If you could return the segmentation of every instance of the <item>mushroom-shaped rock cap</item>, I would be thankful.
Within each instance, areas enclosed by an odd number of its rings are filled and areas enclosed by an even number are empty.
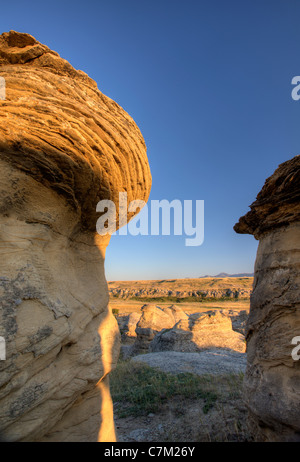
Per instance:
[[[240,218],[238,223],[234,225],[234,229],[237,233],[244,234],[252,234],[257,238],[266,232],[292,223],[300,220],[300,154],[293,158],[279,165],[274,174],[267,179],[262,189],[250,207],[251,210],[244,216]]]
[[[83,72],[74,69],[69,63],[29,34],[11,31],[0,36],[0,77],[5,78],[6,100],[0,100],[0,159],[9,163],[65,197],[74,208],[80,213],[82,226],[95,231],[96,219],[96,204],[103,199],[111,199],[118,208],[119,192],[127,192],[128,202],[137,199],[147,201],[151,186],[151,177],[144,140],[135,122],[119,105],[99,91],[96,83]]]

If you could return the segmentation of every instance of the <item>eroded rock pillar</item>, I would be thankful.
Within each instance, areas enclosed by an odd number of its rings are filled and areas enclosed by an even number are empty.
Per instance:
[[[293,358],[292,352],[295,347],[291,342],[295,337],[300,336],[300,155],[280,165],[273,175],[267,181],[251,207],[251,211],[241,218],[235,229],[238,233],[249,233],[254,235],[259,241],[255,266],[254,284],[249,317],[246,330],[247,348],[247,368],[244,383],[244,393],[249,412],[249,421],[251,433],[256,441],[300,441],[300,358]]]
[[[104,268],[105,251],[109,238],[96,233],[96,204],[103,199],[112,200],[118,209],[118,192],[127,192],[129,202],[135,199],[147,200],[150,191],[151,179],[144,140],[136,124],[122,108],[99,91],[95,82],[84,73],[76,70],[56,53],[35,40],[32,36],[11,31],[0,36],[0,75],[6,82],[6,99],[0,101],[0,335],[5,339],[7,359],[0,361],[0,434],[2,439],[10,441],[112,441],[116,439],[113,417],[113,409],[109,389],[109,373],[116,363],[119,352],[119,330],[115,319],[108,307],[109,298]]]

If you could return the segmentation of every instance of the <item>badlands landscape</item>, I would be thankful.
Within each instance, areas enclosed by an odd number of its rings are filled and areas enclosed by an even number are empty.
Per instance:
[[[203,278],[194,278],[141,281],[114,281],[108,282],[111,303],[120,303],[121,300],[127,300],[142,301],[146,300],[173,302],[181,303],[214,301],[218,300],[222,300],[226,301],[228,299],[238,301],[245,300],[249,300],[253,284],[253,277],[205,277]]]
[[[108,283],[110,294],[110,306],[117,319],[121,335],[121,355],[116,370],[111,373],[111,384],[118,435],[121,441],[181,441],[237,441],[246,441],[250,439],[245,424],[245,407],[242,400],[242,379],[246,365],[245,327],[248,316],[253,277],[217,278],[208,278],[163,280],[155,281],[113,281]],[[119,383],[124,383],[125,375],[128,387],[120,389]],[[193,426],[195,418],[202,422],[201,426]]]
[[[5,441],[58,442],[173,441],[300,441],[299,384],[299,359],[291,354],[293,340],[299,338],[300,326],[299,294],[300,282],[300,155],[281,164],[267,180],[246,214],[234,226],[235,233],[252,235],[259,241],[253,278],[217,278],[107,283],[105,275],[105,253],[110,237],[96,233],[97,205],[100,200],[110,200],[118,206],[119,192],[127,191],[129,201],[149,199],[152,180],[144,139],[134,120],[116,103],[99,90],[95,81],[29,34],[12,31],[0,35],[0,70],[6,84],[6,98],[0,101],[0,220],[0,338],[5,341],[5,358],[0,365],[0,438]]]

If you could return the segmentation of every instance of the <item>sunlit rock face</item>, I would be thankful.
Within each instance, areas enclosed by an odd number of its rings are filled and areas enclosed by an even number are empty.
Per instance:
[[[224,314],[223,310],[210,310],[206,312],[191,314],[188,319],[183,319],[179,321],[170,329],[163,330],[157,334],[150,344],[149,349],[152,352],[166,351],[189,352],[198,352],[208,350],[226,349],[243,353],[245,352],[245,345],[244,336],[232,329],[232,325],[231,318]]]
[[[175,305],[168,307],[160,307],[153,304],[145,304],[142,308],[142,314],[136,325],[136,340],[131,350],[130,354],[133,355],[137,353],[144,353],[149,351],[149,347],[151,342],[162,329],[171,329],[180,319],[187,320],[188,316],[179,308]]]
[[[151,185],[151,177],[143,138],[132,118],[118,105],[99,91],[95,82],[84,73],[76,70],[65,60],[29,35],[12,32],[0,35],[0,74],[6,81],[6,100],[0,100],[0,334],[6,341],[6,360],[0,362],[0,434],[2,439],[12,441],[112,441],[116,440],[108,377],[117,360],[119,352],[119,330],[114,317],[108,308],[108,291],[104,270],[105,251],[109,238],[96,234],[96,205],[100,199],[112,199],[118,207],[118,193],[126,191],[130,202],[135,199],[147,200]]]
[[[247,344],[247,369],[244,384],[245,397],[249,411],[249,422],[254,439],[260,441],[300,441],[300,359],[300,355],[292,356],[293,348],[292,339],[300,335],[300,155],[282,164],[267,181],[251,207],[251,211],[241,218],[235,229],[238,233],[249,233],[254,235],[259,241],[255,266],[254,289],[251,298],[251,308],[246,330]]]

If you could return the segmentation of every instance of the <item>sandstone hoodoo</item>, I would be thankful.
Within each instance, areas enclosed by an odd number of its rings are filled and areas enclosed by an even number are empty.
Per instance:
[[[271,177],[267,179],[255,202],[251,205],[250,210],[234,227],[236,232],[253,234],[259,241],[255,266],[253,293],[251,297],[250,312],[246,328],[247,350],[247,369],[244,384],[245,397],[249,411],[249,423],[255,440],[272,441],[300,441],[300,363],[299,358],[292,357],[293,339],[300,336],[300,175],[300,155],[280,165]]]
[[[110,238],[96,234],[96,204],[103,199],[110,199],[118,205],[119,192],[126,191],[129,202],[136,199],[147,200],[150,192],[151,178],[143,137],[132,118],[117,104],[98,90],[96,83],[83,72],[76,70],[56,53],[38,42],[30,35],[11,31],[0,36],[0,74],[6,85],[6,98],[0,101],[0,186],[1,192],[0,221],[0,291],[1,295],[0,332],[6,343],[6,360],[0,362],[0,435],[7,441],[114,441],[115,435],[108,375],[117,360],[119,349],[119,332],[116,321],[108,308],[108,290],[104,272],[105,249]]]
[[[131,350],[131,354],[134,354],[138,352],[148,352],[150,343],[161,329],[168,329],[173,327],[178,320],[183,319],[188,319],[188,316],[179,308],[174,305],[162,308],[158,306],[150,304],[147,304],[142,307],[142,314],[136,326],[136,341]]]
[[[150,343],[149,348],[151,352],[167,351],[188,352],[198,352],[206,350],[225,349],[245,353],[245,347],[244,336],[240,333],[233,330],[231,318],[220,311],[215,310],[211,310],[207,312],[191,314],[189,318],[178,321],[173,328],[161,330]]]

